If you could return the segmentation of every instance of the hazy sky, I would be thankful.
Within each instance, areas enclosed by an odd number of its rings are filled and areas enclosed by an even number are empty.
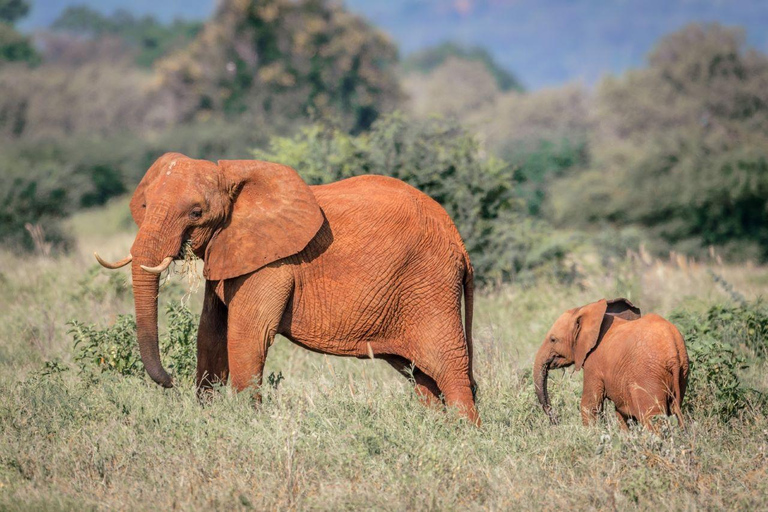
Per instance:
[[[417,0],[347,0],[346,4],[353,10],[364,15],[392,36],[404,54],[447,40],[485,46],[503,66],[515,73],[528,88],[537,88],[570,80],[581,80],[591,85],[605,72],[618,73],[628,68],[642,64],[645,55],[659,37],[692,21],[718,21],[727,25],[741,25],[746,28],[749,44],[768,52],[768,0]],[[152,14],[165,21],[178,17],[190,19],[206,19],[214,9],[214,0],[33,0],[32,14],[22,25],[27,30],[47,26],[69,5],[86,4],[108,13],[117,8],[125,8],[135,13]]]

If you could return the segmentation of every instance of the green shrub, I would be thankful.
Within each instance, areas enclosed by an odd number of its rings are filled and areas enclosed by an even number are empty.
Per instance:
[[[131,315],[120,315],[112,326],[101,329],[94,325],[87,325],[75,320],[68,322],[75,346],[75,359],[82,373],[94,377],[103,373],[111,373],[127,376],[144,376],[144,367],[141,361],[137,339],[135,318]],[[188,308],[177,301],[173,301],[165,308],[169,326],[168,332],[160,337],[160,350],[164,364],[172,373],[177,381],[187,384],[193,383],[195,375],[197,326],[200,317],[190,312]]]
[[[674,311],[670,317],[684,336],[690,361],[690,372],[686,398],[688,408],[714,412],[725,421],[738,416],[750,407],[758,395],[744,385],[740,377],[740,371],[748,368],[748,360],[741,346],[761,355],[765,354],[765,334],[768,327],[768,315],[762,300],[737,304],[712,305],[704,314],[681,309]]]
[[[309,184],[322,184],[362,174],[388,175],[403,180],[432,197],[444,207],[457,225],[472,259],[478,280],[482,282],[501,281],[530,275],[552,265],[557,267],[565,253],[565,242],[553,236],[546,224],[527,215],[525,204],[515,196],[513,169],[499,159],[483,156],[475,138],[455,123],[438,119],[411,120],[397,113],[375,122],[370,132],[355,136],[327,126],[316,125],[304,129],[294,138],[274,138],[268,151],[256,151],[256,157],[293,166]]]

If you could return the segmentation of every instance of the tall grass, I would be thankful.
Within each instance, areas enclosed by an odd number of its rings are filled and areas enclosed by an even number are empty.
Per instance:
[[[22,257],[3,251],[0,257],[0,510],[106,509],[424,509],[659,508],[752,509],[764,507],[768,491],[765,419],[757,406],[725,421],[698,405],[686,411],[688,429],[684,432],[662,422],[659,436],[638,429],[622,434],[610,413],[597,427],[582,428],[578,412],[581,373],[552,372],[551,398],[561,417],[561,425],[552,428],[536,403],[530,373],[533,354],[552,321],[565,309],[605,296],[628,295],[641,309],[667,315],[674,309],[695,312],[731,298],[707,272],[709,267],[617,260],[608,264],[587,254],[577,256],[583,278],[568,286],[546,281],[524,287],[511,285],[479,293],[475,309],[476,370],[483,427],[476,430],[449,413],[422,408],[410,385],[384,363],[327,357],[304,350],[281,339],[271,348],[264,374],[283,375],[265,386],[263,403],[255,410],[247,397],[219,387],[209,405],[199,406],[190,384],[164,391],[142,376],[122,376],[107,372],[93,378],[80,375],[66,321],[73,319],[106,327],[133,310],[127,272],[96,269],[90,258],[92,249],[116,257],[128,251],[131,237],[115,228],[115,237],[82,238],[74,255],[53,259]],[[716,272],[749,300],[768,291],[767,268],[717,266]],[[764,363],[757,359],[741,376],[747,386],[760,390],[768,388]],[[161,302],[179,301],[186,291],[179,283],[161,290]],[[119,222],[118,215],[92,216],[93,222]],[[199,311],[199,293],[191,299],[192,311]],[[74,223],[90,230],[92,224],[76,218]]]

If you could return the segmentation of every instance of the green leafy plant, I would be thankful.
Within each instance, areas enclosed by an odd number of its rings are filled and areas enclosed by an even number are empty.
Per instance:
[[[676,324],[685,338],[691,366],[686,401],[689,408],[715,411],[721,419],[726,421],[737,416],[750,407],[756,392],[745,387],[739,375],[740,371],[748,368],[748,360],[740,346],[753,350],[759,349],[761,354],[765,353],[764,338],[768,322],[768,316],[761,300],[739,304],[720,304],[711,306],[705,313],[699,313],[678,309],[669,318]]]
[[[75,360],[83,374],[94,376],[104,373],[111,373],[127,376],[144,376],[144,370],[136,340],[136,327],[135,318],[131,315],[119,315],[116,321],[113,325],[103,329],[74,320],[67,323],[70,327],[69,333],[73,337],[75,349]],[[192,383],[195,375],[197,326],[200,318],[175,300],[166,307],[169,331],[160,337],[160,349],[164,362],[177,380],[183,383]]]
[[[136,341],[136,326],[134,317],[130,315],[119,315],[113,325],[104,329],[100,329],[95,325],[88,325],[75,320],[68,322],[70,327],[69,334],[74,338],[75,360],[83,373],[102,373],[109,372],[124,375],[140,375],[143,369]]]

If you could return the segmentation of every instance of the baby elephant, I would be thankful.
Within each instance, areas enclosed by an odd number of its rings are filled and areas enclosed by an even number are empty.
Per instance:
[[[638,421],[647,428],[652,428],[650,420],[654,415],[677,415],[679,426],[683,426],[681,406],[688,378],[689,362],[683,338],[675,326],[660,316],[652,314],[642,317],[639,309],[625,298],[603,300],[567,311],[560,316],[549,331],[535,358],[534,375],[535,387],[538,399],[554,425],[556,419],[551,409],[547,389],[548,369],[565,367],[575,364],[576,371],[584,367],[584,377],[581,410],[583,423],[588,426],[602,410],[605,397],[614,402],[620,425],[626,430],[629,418]]]

